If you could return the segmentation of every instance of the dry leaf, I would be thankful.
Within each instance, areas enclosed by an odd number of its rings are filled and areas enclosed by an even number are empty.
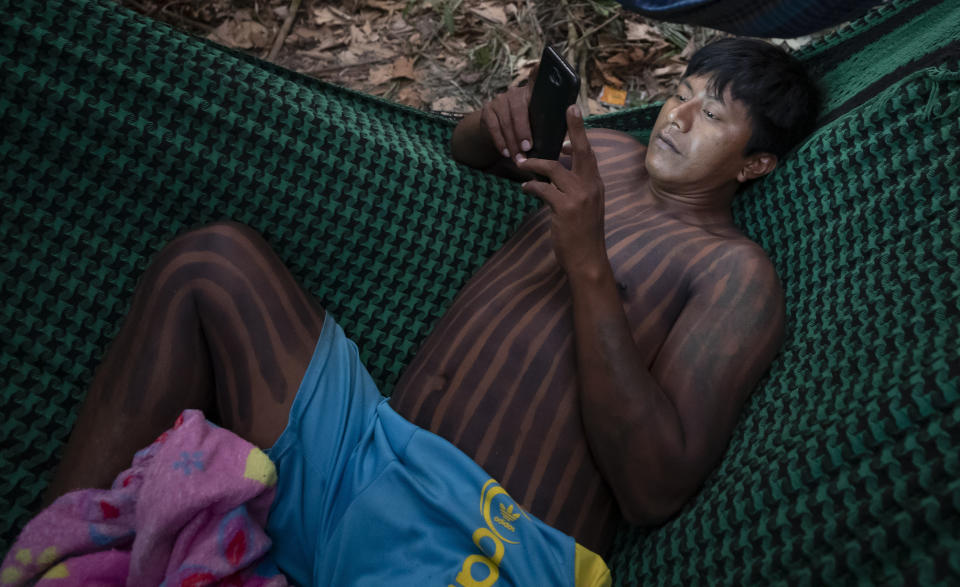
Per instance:
[[[393,62],[392,67],[393,71],[392,76],[394,78],[405,78],[413,80],[416,79],[414,73],[414,58],[400,57]]]
[[[390,32],[400,34],[409,32],[413,30],[400,13],[395,15],[393,15],[387,28]],[[419,35],[419,33],[414,33],[414,35]]]
[[[601,62],[594,58],[594,63],[608,85],[609,84],[617,87],[621,87],[625,84],[622,80],[612,73],[612,68],[606,63]]]
[[[294,42],[301,41],[308,41],[321,42],[330,36],[329,34],[312,28],[298,26],[293,29],[291,34],[290,41]]]
[[[262,48],[268,44],[270,39],[269,31],[262,25],[251,20],[240,21],[233,19],[228,19],[208,35],[209,39],[233,48],[243,49]]]
[[[402,11],[405,5],[403,2],[387,0],[364,0],[363,5],[369,7],[377,9],[385,12]]]
[[[458,76],[461,82],[467,85],[470,85],[478,82],[485,78],[487,74],[481,71],[471,70],[463,70]]]
[[[539,58],[519,58],[514,65],[516,72],[511,82],[511,86],[516,86],[522,81],[526,80],[533,81],[529,79],[533,71],[539,63]]]
[[[420,108],[423,104],[423,100],[418,89],[415,85],[412,84],[400,89],[397,93],[394,98],[397,102],[416,108]]]
[[[397,58],[399,51],[392,47],[387,47],[380,43],[375,43],[364,46],[365,53],[369,59],[376,59],[384,61]]]
[[[320,26],[327,25],[343,25],[349,23],[351,19],[345,18],[343,17],[342,13],[336,13],[328,6],[313,9],[313,19],[314,23]]]
[[[539,62],[539,57],[521,57],[516,60],[515,67],[519,69],[531,69],[535,67]]]
[[[685,65],[678,63],[672,63],[670,64],[653,70],[653,74],[658,77],[673,77],[681,75],[685,69]]]
[[[624,84],[623,80],[608,72],[601,69],[601,73],[606,82],[618,88],[623,86]]]
[[[350,35],[350,44],[364,44],[369,42],[368,38],[361,28],[354,25],[350,25],[349,31]]]
[[[338,60],[340,64],[345,66],[354,65],[360,62],[362,57],[357,53],[353,47],[351,47],[343,51],[338,54]]]
[[[613,65],[624,66],[632,64],[631,54],[626,52],[621,52],[611,57],[606,60],[606,64]]]
[[[484,3],[478,8],[474,7],[469,9],[469,11],[483,19],[498,25],[505,25],[507,22],[507,16],[503,7],[499,5]]]
[[[433,101],[431,104],[431,110],[438,112],[462,112],[462,107],[457,99],[451,96],[445,96]]]
[[[389,82],[393,77],[393,64],[384,64],[382,65],[377,65],[370,68],[368,81],[374,85],[380,85]]]
[[[467,61],[464,57],[452,55],[448,55],[444,57],[443,64],[445,68],[451,71],[461,71],[467,66]]]
[[[656,28],[646,24],[627,20],[626,23],[626,37],[628,41],[647,41],[654,42],[662,40],[663,38]]]
[[[301,54],[313,57],[318,57],[332,49],[337,47],[344,46],[348,44],[349,37],[345,35],[339,35],[328,34],[320,36],[317,44],[309,49],[300,51]]]
[[[638,47],[634,47],[630,53],[630,61],[634,63],[646,63],[651,57],[653,53],[642,48]]]

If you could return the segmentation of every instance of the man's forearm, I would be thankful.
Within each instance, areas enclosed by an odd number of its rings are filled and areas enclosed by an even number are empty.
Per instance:
[[[578,369],[581,389],[580,400],[583,421],[594,458],[614,492],[626,518],[635,523],[659,523],[673,512],[692,489],[683,458],[685,452],[684,431],[678,411],[651,372],[638,358],[642,355],[633,338],[611,268],[607,264],[584,273],[569,275],[573,297]]]
[[[498,153],[489,133],[482,122],[481,111],[476,111],[464,117],[454,130],[451,142],[451,152],[454,159],[460,162],[475,168],[484,169],[489,168],[503,156]]]

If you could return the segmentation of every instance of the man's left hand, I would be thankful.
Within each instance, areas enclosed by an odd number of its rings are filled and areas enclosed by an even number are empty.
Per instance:
[[[600,176],[595,155],[589,143],[579,107],[573,104],[566,113],[572,159],[571,169],[567,169],[557,161],[541,159],[526,159],[518,164],[519,169],[549,178],[550,183],[539,181],[528,181],[522,185],[524,191],[541,199],[551,210],[551,232],[558,261],[571,278],[582,276],[596,276],[601,272],[609,269],[604,237],[604,186]]]

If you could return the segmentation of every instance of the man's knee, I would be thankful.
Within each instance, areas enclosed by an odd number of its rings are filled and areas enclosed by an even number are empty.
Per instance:
[[[253,251],[264,251],[270,249],[260,234],[248,226],[235,221],[221,221],[190,230],[175,237],[166,247],[174,254],[193,254],[202,252],[211,253],[224,258],[250,258]]]
[[[245,285],[267,279],[273,270],[272,263],[273,255],[264,239],[254,230],[240,223],[230,221],[215,223],[188,231],[177,236],[156,254],[144,276],[144,287],[157,293],[162,291],[169,295],[208,289],[212,286],[229,295]]]

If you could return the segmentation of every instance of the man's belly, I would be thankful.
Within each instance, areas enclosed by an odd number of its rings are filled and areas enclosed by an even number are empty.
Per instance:
[[[573,536],[583,545],[603,555],[609,548],[619,515],[610,492],[591,457],[580,415],[575,359],[573,323],[566,280],[556,265],[551,249],[534,217],[534,226],[522,231],[473,278],[432,333],[396,386],[390,405],[413,423],[444,437],[474,459],[524,507],[544,521]]]

